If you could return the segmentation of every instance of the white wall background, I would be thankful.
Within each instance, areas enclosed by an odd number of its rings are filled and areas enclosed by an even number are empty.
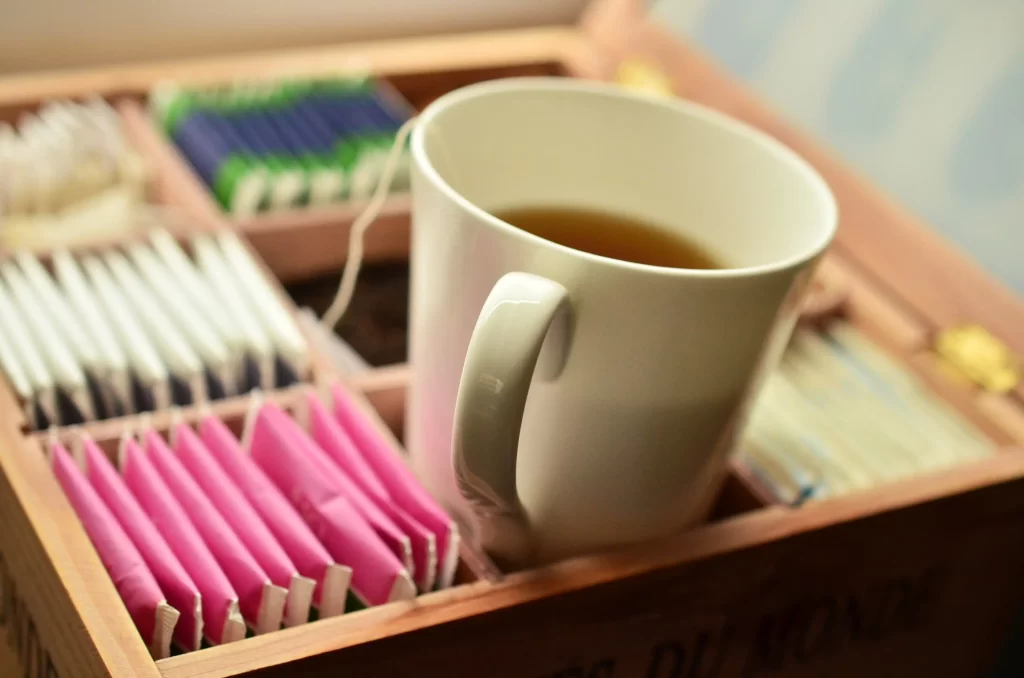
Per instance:
[[[662,20],[710,54],[788,118],[819,137],[871,179],[961,247],[1019,293],[1024,294],[1024,0],[692,0],[658,0],[654,10]]]

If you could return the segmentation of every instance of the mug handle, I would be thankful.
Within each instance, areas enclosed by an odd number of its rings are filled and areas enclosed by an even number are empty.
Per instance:
[[[453,457],[454,473],[460,492],[472,508],[479,533],[478,544],[492,555],[522,561],[530,551],[527,523],[516,487],[517,450],[528,392],[550,329],[552,335],[537,377],[553,379],[559,374],[567,356],[571,330],[571,310],[568,292],[562,285],[537,275],[514,272],[505,275],[494,286],[481,311],[470,341],[457,396],[453,435]]]

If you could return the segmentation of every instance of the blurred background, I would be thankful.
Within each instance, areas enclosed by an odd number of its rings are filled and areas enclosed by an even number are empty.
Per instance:
[[[1019,0],[831,0],[659,0],[653,11],[677,32],[710,54],[784,115],[818,137],[876,183],[966,251],[1018,293],[1024,293],[1024,91],[1024,3]]]

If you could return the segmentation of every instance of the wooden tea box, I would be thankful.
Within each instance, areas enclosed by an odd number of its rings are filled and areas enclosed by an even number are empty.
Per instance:
[[[94,676],[371,675],[543,676],[547,678],[793,676],[974,676],[991,665],[1021,601],[1024,554],[1024,389],[1015,379],[1014,355],[1024,354],[1024,304],[816,145],[787,126],[708,61],[647,20],[639,2],[609,0],[589,4],[573,24],[361,42],[242,56],[215,56],[0,78],[0,107],[13,112],[51,96],[80,96],[95,92],[128,99],[120,106],[137,142],[158,169],[159,198],[184,210],[199,227],[215,228],[226,219],[195,175],[149,121],[141,105],[151,86],[163,79],[210,86],[235,79],[364,71],[385,78],[417,108],[460,84],[519,73],[622,80],[703,103],[759,126],[796,150],[820,170],[839,200],[841,220],[837,241],[818,273],[827,293],[813,317],[840,312],[854,327],[901,362],[990,439],[993,453],[974,462],[794,508],[780,504],[741,461],[736,461],[713,520],[703,527],[653,543],[576,559],[532,571],[500,574],[468,550],[464,583],[448,590],[156,662],[149,657],[103,569],[42,459],[38,438],[24,436],[10,420],[0,430],[0,498],[3,616],[13,653],[28,675]],[[360,206],[353,205],[314,211],[281,212],[237,224],[276,276],[287,281],[338,269],[347,251],[347,228]],[[352,377],[349,385],[361,390],[394,432],[400,434],[408,367],[395,366]],[[394,198],[366,240],[369,259],[402,261],[409,251],[407,202]],[[9,392],[0,391],[0,411],[12,412]]]

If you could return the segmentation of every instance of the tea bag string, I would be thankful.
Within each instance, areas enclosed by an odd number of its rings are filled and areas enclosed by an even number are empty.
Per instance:
[[[351,226],[349,237],[349,244],[346,260],[338,289],[332,302],[321,319],[322,325],[331,332],[340,321],[351,302],[364,254],[363,241],[366,233],[375,221],[388,195],[404,145],[418,118],[414,116],[408,120],[399,128],[374,192],[370,201]]]

